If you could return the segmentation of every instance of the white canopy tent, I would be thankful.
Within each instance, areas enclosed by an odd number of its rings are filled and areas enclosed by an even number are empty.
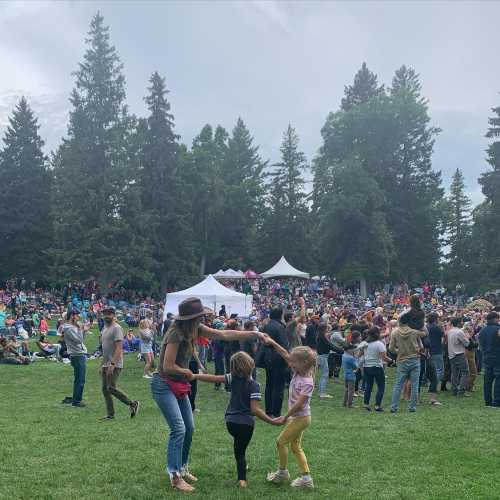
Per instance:
[[[280,260],[272,267],[267,271],[259,275],[263,278],[282,277],[286,277],[309,278],[309,274],[298,270],[292,266],[288,262],[283,255]]]
[[[212,276],[215,278],[224,279],[242,279],[246,278],[245,274],[241,271],[236,271],[230,268],[231,269],[225,270],[227,271],[220,270]]]
[[[188,297],[196,297],[200,299],[203,305],[212,309],[217,314],[221,306],[224,305],[228,314],[237,314],[241,317],[248,317],[252,311],[252,296],[237,292],[221,285],[211,274],[201,282],[194,286],[184,290],[167,294],[163,316],[166,318],[167,313],[178,314],[178,304]]]

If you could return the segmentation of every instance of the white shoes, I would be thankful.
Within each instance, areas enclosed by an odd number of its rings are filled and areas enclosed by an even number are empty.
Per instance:
[[[269,473],[267,476],[267,481],[271,482],[275,484],[280,484],[284,482],[286,482],[290,480],[290,476],[288,470],[277,470],[277,471]]]
[[[292,481],[291,485],[292,487],[301,488],[314,488],[314,484],[312,478],[308,477],[310,478],[307,479],[303,477],[300,477]]]
[[[144,377],[142,378],[146,379],[150,379],[154,378],[150,375],[146,375],[148,374],[142,376]]]
[[[333,399],[333,396],[332,396],[328,394],[320,394],[319,397],[321,399]]]

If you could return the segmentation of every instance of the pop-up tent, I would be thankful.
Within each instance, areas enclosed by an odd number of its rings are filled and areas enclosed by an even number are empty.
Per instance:
[[[288,262],[283,255],[280,260],[272,267],[267,271],[259,275],[263,278],[284,277],[309,278],[309,274],[298,270],[292,266]]]
[[[201,282],[185,290],[171,293],[167,293],[164,312],[164,320],[168,313],[178,314],[178,304],[188,297],[196,297],[200,299],[205,307],[209,307],[217,314],[221,306],[224,304],[227,314],[237,314],[241,317],[247,317],[251,314],[252,308],[252,296],[237,292],[221,285],[211,274]]]

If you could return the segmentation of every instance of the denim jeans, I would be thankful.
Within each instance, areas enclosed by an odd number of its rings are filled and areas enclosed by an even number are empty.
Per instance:
[[[322,354],[318,356],[318,360],[320,372],[320,378],[318,387],[320,396],[326,394],[327,383],[328,381],[329,369],[328,360],[329,354]]]
[[[431,359],[435,368],[436,371],[437,381],[440,382],[442,381],[444,372],[444,365],[443,354],[433,354],[435,355],[431,355]]]
[[[368,406],[370,404],[370,400],[374,382],[375,381],[377,385],[377,390],[375,402],[376,406],[379,407],[381,406],[385,390],[385,373],[383,368],[374,366],[375,367],[365,367],[364,372],[366,383],[366,387],[364,395],[364,404]]]
[[[158,374],[155,374],[151,384],[152,396],[160,409],[170,429],[170,433],[167,446],[167,471],[170,475],[177,474],[181,474],[183,469],[187,466],[194,428],[193,416],[189,399],[187,395],[178,401],[168,385],[162,380]]]
[[[70,357],[70,361],[74,371],[73,398],[73,403],[78,403],[82,401],[85,382],[86,370],[86,362],[87,358],[86,355],[74,355]]]
[[[500,406],[500,366],[496,365],[484,365],[484,388],[483,386],[485,404],[489,406]]]
[[[417,402],[418,390],[420,371],[420,359],[416,357],[398,362],[397,366],[396,381],[393,390],[391,406],[391,410],[397,411],[399,407],[400,397],[404,382],[409,379],[411,383],[411,399],[407,408],[411,411],[415,411]]]

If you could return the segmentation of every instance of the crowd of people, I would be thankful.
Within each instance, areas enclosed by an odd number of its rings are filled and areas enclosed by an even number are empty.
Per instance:
[[[289,482],[288,447],[295,456],[302,475],[290,483],[293,487],[310,488],[315,486],[302,445],[303,435],[311,424],[311,400],[316,389],[319,401],[334,399],[336,383],[340,387],[338,397],[347,410],[357,407],[365,411],[383,413],[388,369],[395,369],[389,412],[400,412],[401,399],[406,399],[408,412],[415,413],[420,403],[440,407],[444,404],[440,393],[448,391],[457,398],[466,398],[473,392],[478,374],[484,372],[483,391],[485,406],[500,409],[500,329],[498,308],[484,300],[470,301],[459,286],[451,292],[440,286],[425,284],[412,290],[404,283],[385,287],[365,298],[358,291],[337,287],[333,281],[325,279],[316,281],[282,280],[247,280],[236,287],[253,294],[254,310],[249,318],[228,317],[224,307],[210,312],[196,297],[180,303],[178,315],[162,315],[162,304],[151,300],[117,309],[111,297],[92,295],[91,289],[71,288],[64,302],[45,292],[30,293],[21,288],[0,293],[0,363],[28,364],[39,357],[68,360],[73,368],[73,393],[61,402],[76,407],[86,407],[83,399],[88,358],[99,358],[106,420],[115,419],[114,399],[127,406],[132,418],[138,414],[140,403],[117,386],[124,364],[124,353],[133,352],[144,364],[143,378],[151,379],[152,396],[170,429],[167,447],[167,469],[173,488],[191,492],[197,479],[188,468],[192,436],[198,382],[214,383],[214,390],[225,390],[231,394],[225,416],[227,430],[233,438],[237,477],[240,487],[247,487],[246,450],[253,438],[255,417],[271,425],[284,426],[277,440],[278,468],[266,478],[273,483]],[[99,327],[99,346],[93,354],[86,351],[85,340],[94,323]],[[261,393],[256,367],[265,371],[265,393]],[[58,342],[48,342],[49,326],[54,321]],[[29,339],[37,336],[38,354],[30,352]],[[283,402],[288,386],[288,408],[283,412]],[[207,368],[212,361],[214,366],[210,375]],[[377,386],[373,405],[371,396]]]

